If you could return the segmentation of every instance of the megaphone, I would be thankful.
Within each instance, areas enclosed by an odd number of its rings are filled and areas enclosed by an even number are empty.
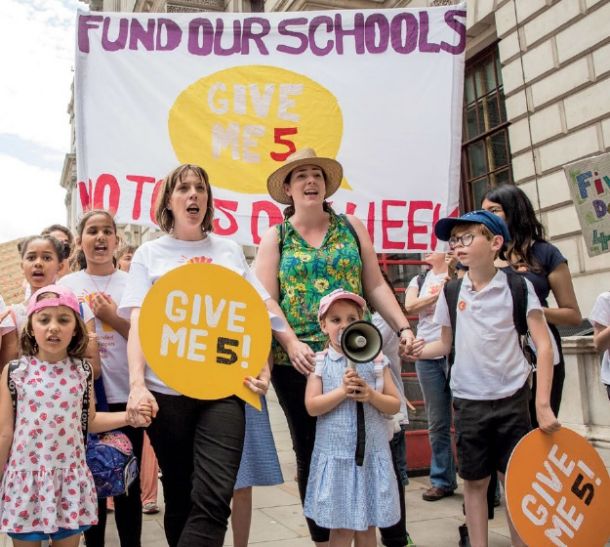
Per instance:
[[[341,336],[341,347],[344,354],[350,362],[361,363],[369,362],[375,359],[382,349],[382,337],[378,328],[368,321],[360,320],[347,325]]]

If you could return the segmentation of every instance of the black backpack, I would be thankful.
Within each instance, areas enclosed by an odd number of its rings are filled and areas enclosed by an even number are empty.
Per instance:
[[[527,314],[528,292],[526,282],[524,277],[516,273],[510,272],[505,272],[511,293],[513,306],[513,320],[515,328],[519,336],[520,345],[527,361],[534,367],[536,362],[536,356],[535,352],[528,342],[527,339],[529,332],[527,322]],[[462,284],[462,278],[452,280],[445,284],[444,288],[444,292],[447,303],[452,331],[452,338],[451,351],[448,357],[449,366],[453,365],[455,353],[456,320],[458,299]]]

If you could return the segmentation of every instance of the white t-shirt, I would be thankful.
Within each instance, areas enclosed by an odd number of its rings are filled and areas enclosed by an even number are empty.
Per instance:
[[[9,314],[0,323],[0,336],[7,334],[15,330],[16,326],[11,314]],[[0,298],[0,314],[6,311],[7,307],[1,295]]]
[[[101,362],[103,384],[108,403],[127,403],[129,392],[129,379],[127,355],[127,341],[122,335],[96,317],[95,324]],[[127,282],[128,276],[126,272],[117,270],[113,274],[106,276],[89,275],[86,271],[80,271],[69,274],[61,278],[57,283],[71,289],[77,296],[81,302],[89,307],[92,299],[99,292],[109,295],[118,306],[121,301]]]
[[[604,292],[598,296],[592,310],[589,315],[589,320],[601,327],[606,327],[610,325],[610,292]],[[610,352],[607,350],[603,353],[601,369],[601,380],[605,385],[610,385]]]
[[[214,264],[226,267],[241,275],[252,284],[264,300],[270,299],[269,295],[251,271],[240,246],[232,240],[220,238],[210,233],[205,239],[196,241],[179,240],[169,235],[165,235],[156,240],[147,242],[138,248],[133,257],[128,277],[128,281],[126,290],[119,306],[119,313],[128,319],[132,308],[140,308],[149,289],[160,277],[169,271],[197,259],[203,259]],[[147,365],[145,373],[146,386],[151,390],[166,394],[178,395],[178,393],[165,385]]]
[[[455,359],[451,371],[450,386],[454,397],[472,400],[495,400],[511,396],[519,390],[525,383],[531,370],[520,346],[518,334],[514,326],[512,297],[505,273],[499,270],[486,287],[479,291],[474,290],[468,273],[464,276],[458,300],[456,318]],[[443,326],[451,327],[449,312],[444,293],[441,293],[437,302],[434,321]],[[531,283],[526,279],[528,294],[527,315],[542,308]]]
[[[422,339],[429,343],[440,339],[441,333],[441,326],[433,321],[435,307],[435,303],[421,310],[418,315],[417,337]],[[427,271],[423,284],[417,296],[420,298],[436,294],[442,291],[447,274],[446,273],[434,274],[432,270]],[[418,276],[414,276],[407,287],[418,289]]]

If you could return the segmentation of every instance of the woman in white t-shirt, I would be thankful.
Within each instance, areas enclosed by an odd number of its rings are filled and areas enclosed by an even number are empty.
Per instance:
[[[159,192],[155,212],[157,222],[166,235],[141,245],[133,256],[126,291],[120,305],[121,314],[130,314],[131,322],[128,350],[131,389],[127,406],[128,412],[135,416],[139,404],[144,401],[152,401],[154,420],[147,431],[161,467],[165,501],[165,534],[170,547],[202,545],[209,547],[222,547],[230,511],[230,503],[241,457],[245,426],[244,403],[234,396],[216,400],[203,401],[180,395],[164,384],[146,364],[139,338],[138,327],[141,306],[147,292],[156,280],[169,271],[188,262],[211,262],[237,271],[254,286],[266,301],[270,297],[250,271],[240,246],[231,240],[218,238],[212,234],[213,220],[213,204],[212,191],[207,174],[201,167],[187,164],[174,169],[164,180]],[[264,394],[268,386],[267,379],[248,377],[245,384],[256,393]]]
[[[129,322],[118,315],[117,307],[123,295],[127,283],[128,273],[117,270],[114,263],[114,254],[118,244],[116,224],[110,213],[104,210],[91,210],[84,214],[77,227],[77,243],[86,258],[86,269],[63,276],[58,283],[71,289],[77,296],[80,302],[89,306],[95,317],[96,331],[101,360],[101,383],[96,382],[96,400],[99,410],[125,411],[129,392],[129,377],[127,357],[127,339],[130,327]],[[133,481],[127,493],[114,498],[115,506],[115,518],[120,541],[122,547],[139,547],[142,524],[142,506],[140,498],[140,481]],[[98,503],[99,522],[84,533],[87,547],[103,547],[107,512],[106,498],[99,498]],[[144,429],[129,427],[121,428],[131,441],[136,458],[141,461]]]
[[[447,383],[448,365],[446,356],[439,356],[435,359],[416,361],[415,366],[424,397],[432,455],[430,469],[430,478],[431,486],[421,495],[425,501],[435,501],[452,495],[457,486],[456,479],[456,472],[451,443],[451,395]],[[449,275],[449,267],[445,252],[435,252],[425,255],[424,261],[432,266],[424,277],[417,276],[412,279],[406,292],[405,307],[409,315],[418,314],[419,320],[417,330],[417,338],[424,339],[427,343],[440,339],[441,327],[433,322],[436,301]]]

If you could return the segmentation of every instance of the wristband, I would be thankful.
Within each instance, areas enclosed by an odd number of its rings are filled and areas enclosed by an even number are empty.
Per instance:
[[[412,331],[412,329],[410,326],[406,326],[399,329],[396,333],[399,339],[400,338],[401,338],[402,333],[407,330]]]

